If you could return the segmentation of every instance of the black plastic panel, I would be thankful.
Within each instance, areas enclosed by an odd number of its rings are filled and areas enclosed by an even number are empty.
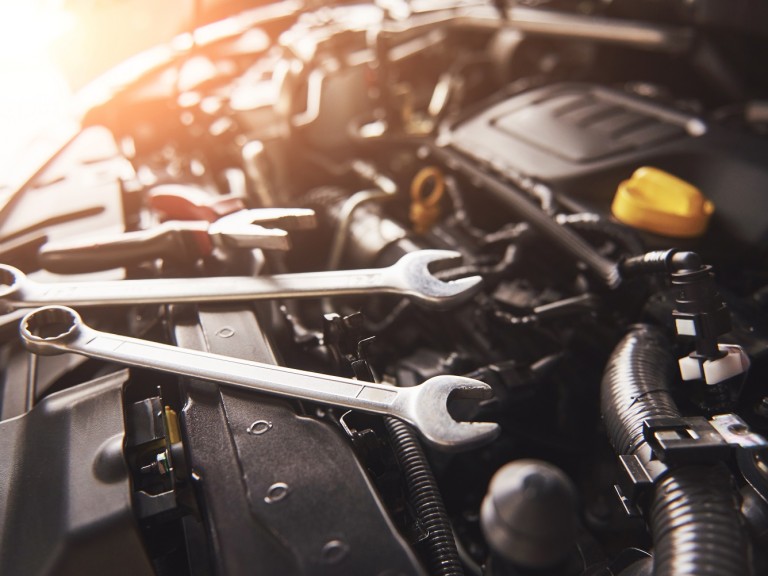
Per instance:
[[[669,172],[697,186],[717,206],[711,226],[712,233],[763,248],[768,247],[768,213],[752,208],[764,202],[768,191],[768,141],[740,129],[709,123],[653,101],[632,96],[619,91],[588,84],[558,84],[535,89],[490,106],[478,114],[455,125],[445,138],[450,146],[494,171],[503,178],[507,172],[545,182],[556,192],[574,199],[592,209],[607,212],[618,185],[641,166],[653,166]]]
[[[143,548],[131,509],[131,491],[122,451],[124,434],[122,390],[129,372],[121,371],[48,396],[26,415],[0,423],[0,574],[32,576],[75,576],[103,574],[126,576],[154,575]]]
[[[660,115],[638,110],[628,103],[601,89],[585,90],[581,88],[571,88],[547,94],[528,102],[522,97],[515,108],[501,107],[500,116],[493,118],[490,124],[501,132],[520,139],[531,145],[572,162],[587,162],[641,147],[649,146],[686,135],[686,118],[665,118]]]
[[[415,556],[390,521],[372,485],[347,442],[333,426],[316,419],[299,415],[290,402],[258,394],[231,390],[206,382],[192,381],[187,384],[187,399],[182,421],[190,471],[197,485],[217,574],[237,575],[258,573],[263,576],[304,575],[424,575]],[[274,363],[277,359],[254,314],[244,307],[201,307],[200,317],[204,338],[195,324],[178,322],[176,332],[177,341],[187,347],[206,347],[213,352]],[[255,427],[262,433],[248,432],[255,422],[262,422]],[[284,495],[275,487],[286,486]]]

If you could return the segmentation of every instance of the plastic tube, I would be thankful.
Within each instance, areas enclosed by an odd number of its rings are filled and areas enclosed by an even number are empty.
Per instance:
[[[736,492],[731,476],[724,466],[691,465],[671,469],[657,480],[651,497],[648,515],[654,545],[653,576],[681,576],[690,575],[729,576],[750,574],[748,558],[747,536],[740,517]],[[680,417],[679,412],[669,391],[674,367],[671,346],[660,331],[649,326],[639,326],[632,329],[612,353],[604,373],[601,390],[601,407],[612,445],[619,454],[633,454],[647,459],[651,450],[643,438],[642,423],[645,418]]]

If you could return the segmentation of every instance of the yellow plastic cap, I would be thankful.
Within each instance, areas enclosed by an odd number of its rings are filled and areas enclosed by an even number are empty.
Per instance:
[[[688,238],[702,235],[706,230],[710,217],[714,211],[714,204],[705,198],[699,189],[687,182],[659,169],[651,167],[641,167],[635,171],[630,179],[622,182],[619,186],[612,205],[613,215],[620,221],[630,226],[658,234],[673,237]]]

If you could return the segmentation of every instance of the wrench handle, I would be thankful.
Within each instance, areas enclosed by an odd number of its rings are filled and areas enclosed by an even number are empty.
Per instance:
[[[262,279],[273,286],[275,290],[281,292],[281,297],[319,297],[364,294],[368,292],[397,292],[394,285],[390,268],[346,270],[282,274],[269,277],[257,278]]]
[[[398,403],[398,396],[404,391],[397,388],[266,364],[125,337],[112,335],[80,326],[76,338],[68,343],[58,346],[59,350],[79,353],[89,357],[118,363],[134,367],[158,370],[174,374],[203,379],[231,386],[380,414],[391,414]]]
[[[14,308],[42,306],[56,304],[73,306],[127,305],[164,303],[241,301],[286,298],[305,298],[394,291],[385,284],[387,269],[364,270],[312,273],[303,273],[256,277],[239,276],[172,279],[163,279],[75,282],[39,283],[18,275],[17,294],[8,296],[7,301]]]
[[[442,250],[423,250],[404,255],[394,264],[386,268],[321,272],[311,272],[254,277],[241,276],[171,279],[173,278],[113,281],[37,283],[27,278],[21,271],[9,266],[0,264],[0,299],[5,307],[11,309],[52,305],[89,306],[243,301],[273,299],[306,298],[384,293],[409,297],[425,307],[443,308],[461,303],[472,297],[480,286],[481,277],[475,276],[445,282],[432,275],[428,268],[432,262],[454,259],[459,253]]]
[[[451,394],[457,393],[465,397],[488,398],[493,394],[489,385],[472,379],[449,375],[436,376],[415,387],[399,388],[245,360],[97,331],[87,326],[74,310],[61,306],[47,306],[29,313],[20,322],[20,334],[27,349],[38,354],[48,355],[66,352],[75,352],[92,358],[216,382],[221,384],[378,414],[395,416],[415,426],[426,440],[435,446],[450,450],[483,443],[495,437],[499,431],[498,424],[456,422],[449,413],[447,404]]]

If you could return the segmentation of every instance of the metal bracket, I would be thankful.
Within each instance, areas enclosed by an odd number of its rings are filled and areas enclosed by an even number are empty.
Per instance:
[[[680,418],[664,418],[648,419],[643,422],[643,431],[645,440],[653,450],[654,457],[668,465],[674,465],[717,462],[729,458],[735,448],[751,450],[765,448],[768,443],[761,435],[751,432],[745,421],[735,414],[723,414],[715,416],[710,420],[702,417]]]
[[[643,433],[650,453],[619,455],[620,477],[615,489],[627,514],[632,517],[641,515],[638,504],[641,495],[653,486],[657,479],[674,466],[713,463],[728,459],[736,450],[740,455],[766,449],[768,442],[764,437],[751,431],[745,421],[735,414],[721,414],[709,420],[703,417],[679,418],[656,418],[643,420]]]

